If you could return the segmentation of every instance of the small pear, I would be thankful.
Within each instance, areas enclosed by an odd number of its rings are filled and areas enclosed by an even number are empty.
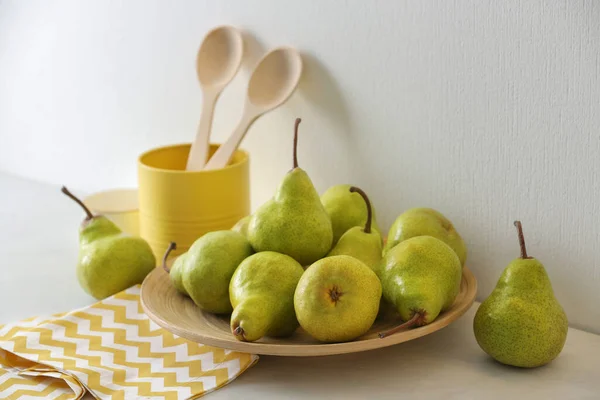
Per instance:
[[[233,310],[229,297],[229,283],[234,272],[243,260],[253,254],[253,249],[241,233],[229,230],[215,231],[207,233],[195,241],[189,249],[185,258],[182,273],[182,281],[185,290],[197,306],[206,311],[218,314],[229,313]]]
[[[236,231],[247,237],[247,232],[250,219],[250,215],[249,215],[240,219],[231,229],[231,230]]]
[[[331,187],[325,191],[321,197],[321,201],[332,222],[333,238],[333,245],[335,245],[344,233],[355,226],[365,226],[368,216],[369,211],[365,206],[365,202],[358,193],[348,190],[353,186],[348,184],[340,184]],[[376,217],[375,207],[371,203],[372,229],[378,232],[381,232],[377,224]]]
[[[357,193],[362,197],[367,209],[367,218],[364,227],[358,226],[351,228],[343,234],[333,249],[329,252],[328,256],[343,255],[349,255],[361,261],[376,272],[381,260],[382,248],[382,242],[380,234],[372,229],[372,208],[368,197],[364,191],[359,188],[352,186],[347,190],[351,193]]]
[[[429,324],[441,313],[451,306],[459,292],[462,275],[462,267],[459,259],[455,252],[446,244],[439,239],[429,236],[418,236],[403,241],[388,251],[382,262],[381,276],[384,296],[387,301],[394,305],[400,316],[406,323],[380,334],[380,337],[385,337],[402,329]]]
[[[308,265],[326,255],[331,248],[333,235],[331,221],[321,202],[318,194],[312,182],[306,172],[298,167],[297,156],[297,145],[299,118],[295,122],[293,154],[294,158],[293,169],[287,173],[273,198],[264,204],[251,216],[248,228],[248,239],[253,247],[257,252],[266,251],[273,251],[288,255],[303,265]]]
[[[106,298],[142,282],[146,275],[156,267],[156,260],[147,242],[141,238],[128,235],[122,232],[112,221],[102,215],[94,216],[82,201],[71,193],[64,185],[61,191],[81,206],[86,213],[86,217],[81,225],[79,236],[80,246],[77,273],[78,280],[83,289],[89,294],[99,300]]]
[[[353,257],[345,255],[339,255],[321,259],[310,266],[301,278],[294,295],[294,305],[299,323],[306,332],[316,339],[323,342],[343,342],[352,340],[366,333],[374,323],[378,313],[382,290],[380,281],[373,270],[360,261]]]
[[[520,221],[515,221],[521,250],[521,257],[514,260],[505,269],[492,293],[479,307],[474,318],[474,333],[479,346],[492,357],[501,363],[513,366],[530,368],[547,364],[558,356],[564,347],[568,330],[568,320],[563,308],[555,297],[551,283],[546,271],[541,262],[527,254],[524,237]]]
[[[387,242],[384,248],[384,255],[393,247],[404,240],[418,236],[431,236],[441,240],[452,248],[458,256],[462,265],[464,266],[467,254],[465,243],[451,222],[446,217],[436,210],[429,208],[413,208],[405,212],[398,217],[392,225],[388,233]]]
[[[171,267],[169,268],[167,264],[168,257],[172,250],[176,249],[176,242],[171,242],[168,247],[163,257],[162,266],[165,271],[169,274],[171,281],[173,285],[179,293],[188,296],[187,292],[183,284],[183,278],[185,262],[184,261],[187,255],[187,252],[182,254],[176,258]]]
[[[231,317],[230,324],[232,332],[238,340],[251,342],[259,339],[264,336],[278,337],[289,336],[297,329],[298,324],[294,310],[293,296],[298,282],[304,271],[301,265],[291,257],[279,253],[267,251],[254,254],[243,261],[236,270],[231,280],[229,288],[230,299],[234,309]]]

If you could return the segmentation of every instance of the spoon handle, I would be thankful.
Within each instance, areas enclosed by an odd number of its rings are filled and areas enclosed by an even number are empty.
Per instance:
[[[248,129],[257,118],[265,112],[254,109],[252,106],[247,105],[242,116],[240,121],[234,131],[230,136],[217,150],[206,164],[203,170],[209,170],[222,168],[226,166],[234,153],[243,139]]]
[[[210,140],[210,135],[213,117],[214,107],[220,93],[219,91],[209,90],[205,90],[203,94],[203,103],[201,115],[196,137],[191,146],[187,162],[186,170],[191,171],[198,171],[203,169],[206,163],[207,159]]]

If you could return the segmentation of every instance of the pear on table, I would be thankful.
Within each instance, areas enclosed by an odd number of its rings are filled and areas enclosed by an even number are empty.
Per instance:
[[[185,291],[198,307],[206,311],[217,314],[229,313],[233,310],[229,297],[229,285],[233,274],[242,261],[254,253],[252,248],[246,239],[241,233],[229,230],[215,231],[207,233],[195,241],[189,249],[185,258],[182,273],[182,281]]]
[[[520,221],[515,221],[521,249],[521,256],[510,263],[505,269],[492,293],[480,306],[475,316],[473,326],[476,339],[480,347],[492,357],[501,363],[518,367],[537,367],[548,363],[557,357],[564,347],[568,330],[568,320],[563,308],[555,297],[551,283],[546,271],[541,262],[527,254],[524,237]]]
[[[294,136],[293,169],[287,173],[277,190],[274,197],[263,205],[251,216],[248,227],[248,239],[255,251],[273,251],[288,255],[303,265],[308,265],[325,256],[331,248],[333,235],[331,221],[320,200],[319,196],[308,175],[305,171],[298,167],[297,152],[298,126],[300,122],[299,117],[295,122]]]
[[[81,206],[86,213],[86,217],[80,226],[79,239],[80,245],[77,269],[77,275],[79,283],[86,292],[97,299],[103,299],[142,282],[146,275],[156,267],[156,260],[147,242],[141,238],[128,235],[121,231],[114,223],[104,216],[100,215],[93,215],[83,202],[63,186],[61,191]]]
[[[376,217],[376,213],[373,204],[370,204],[371,209],[369,210],[365,206],[365,202],[357,192],[350,191],[352,185],[346,184],[340,184],[331,187],[325,191],[321,197],[321,201],[331,220],[333,233],[333,245],[335,245],[344,233],[356,226],[365,226],[370,212],[372,227],[373,231],[381,232],[377,224]]]
[[[372,207],[367,195],[362,189],[352,186],[347,191],[351,193],[357,193],[362,197],[367,209],[367,218],[364,226],[355,226],[344,233],[334,247],[328,254],[328,256],[343,255],[351,256],[361,261],[377,273],[377,269],[381,261],[382,245],[381,235],[376,231],[372,229]]]
[[[465,244],[462,238],[456,230],[453,224],[442,213],[430,208],[414,208],[406,211],[398,217],[392,225],[388,233],[387,242],[384,248],[384,255],[392,248],[399,243],[407,239],[418,236],[431,236],[441,240],[452,248],[458,256],[462,265],[464,266],[466,259],[467,252]]]
[[[231,331],[238,340],[251,342],[259,339],[264,336],[279,337],[289,336],[297,329],[298,325],[294,309],[293,297],[296,286],[304,271],[301,265],[294,259],[286,255],[274,252],[267,251],[257,253],[244,260],[236,270],[231,280],[229,288],[230,301],[233,306],[233,311],[230,322]]]
[[[298,320],[303,329],[317,340],[324,342],[342,342],[352,340],[366,333],[373,324],[378,314],[382,290],[380,281],[371,268],[355,258],[347,255],[338,255],[321,259],[310,266],[301,277],[294,295],[294,306]]]
[[[430,324],[442,312],[449,308],[453,303],[460,290],[460,285],[462,277],[462,267],[459,259],[455,252],[445,243],[440,240],[430,236],[418,236],[403,241],[390,249],[383,259],[380,275],[385,299],[395,307],[402,319],[406,322],[386,332],[381,333],[379,337],[385,337],[403,329]]]

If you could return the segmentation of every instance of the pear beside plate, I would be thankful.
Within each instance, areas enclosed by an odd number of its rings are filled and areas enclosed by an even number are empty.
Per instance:
[[[230,330],[229,315],[220,316],[201,311],[189,298],[178,293],[171,283],[167,273],[158,267],[148,275],[142,284],[141,295],[141,304],[147,315],[157,324],[175,334],[195,342],[236,351],[266,355],[289,356],[319,356],[352,353],[385,347],[415,339],[442,329],[460,317],[471,307],[477,292],[477,281],[469,269],[464,266],[460,292],[451,308],[439,315],[437,319],[430,324],[425,326],[400,332],[381,339],[377,336],[379,332],[390,329],[401,321],[392,319],[378,320],[366,334],[351,342],[328,344],[321,343],[312,338],[300,328],[289,338],[263,338],[256,342],[243,342],[236,340]]]

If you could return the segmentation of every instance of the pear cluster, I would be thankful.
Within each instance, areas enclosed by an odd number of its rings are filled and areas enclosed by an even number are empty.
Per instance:
[[[394,309],[396,319],[404,321],[391,331],[381,333],[382,338],[399,330],[428,324],[452,304],[459,291],[466,251],[465,244],[450,222],[440,213],[431,209],[412,209],[401,215],[390,229],[388,242],[384,245],[373,206],[367,194],[358,187],[346,184],[335,185],[320,196],[307,173],[299,167],[297,157],[298,129],[301,120],[297,118],[294,129],[293,167],[285,176],[271,199],[227,231],[210,232],[199,239],[167,269],[175,288],[205,311],[229,315],[232,335],[242,341],[255,341],[265,337],[283,337],[292,335],[300,327],[318,341],[329,343],[350,341],[365,335],[382,315],[383,306]]]

